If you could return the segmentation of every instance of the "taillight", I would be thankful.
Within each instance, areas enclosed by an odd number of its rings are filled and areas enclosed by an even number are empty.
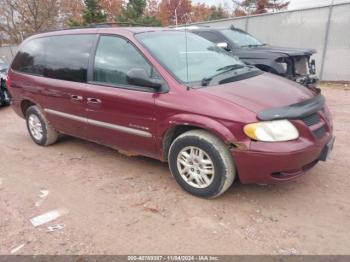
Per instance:
[[[10,86],[11,80],[10,82],[10,77],[8,74],[6,77],[6,87],[9,88]]]

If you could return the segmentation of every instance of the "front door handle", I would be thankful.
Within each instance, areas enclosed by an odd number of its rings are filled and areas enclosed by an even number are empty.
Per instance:
[[[98,105],[102,103],[103,102],[99,99],[95,98],[87,98],[87,103],[93,105]]]
[[[82,96],[76,95],[71,95],[71,100],[74,102],[78,102],[83,101],[84,98]]]

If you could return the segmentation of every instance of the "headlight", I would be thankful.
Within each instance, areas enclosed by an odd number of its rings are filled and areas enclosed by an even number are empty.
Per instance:
[[[299,137],[299,132],[292,123],[287,120],[278,120],[274,121],[266,121],[248,124],[244,128],[244,133],[251,139],[260,141],[269,142],[288,141],[296,139]]]
[[[278,62],[279,66],[280,64],[283,70],[283,73],[287,73],[288,65],[287,63],[283,62]]]

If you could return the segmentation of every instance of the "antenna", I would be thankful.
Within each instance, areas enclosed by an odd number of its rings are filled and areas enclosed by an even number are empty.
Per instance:
[[[189,70],[188,53],[188,39],[187,30],[188,32],[187,24],[187,20],[186,18],[185,29],[185,47],[186,51],[185,49],[186,57],[186,69],[187,83],[189,82]],[[191,88],[187,85],[186,86],[188,91]]]
[[[186,51],[186,69],[187,79],[187,83],[189,80],[189,71],[188,56],[188,40],[187,31],[188,31],[187,27],[187,23],[186,21],[185,30],[185,37],[186,49],[185,53]]]

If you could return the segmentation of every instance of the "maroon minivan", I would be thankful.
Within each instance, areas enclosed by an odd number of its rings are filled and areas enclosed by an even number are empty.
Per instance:
[[[210,42],[190,32],[161,28],[136,28],[100,27],[94,28],[64,30],[40,34],[30,37],[22,43],[8,73],[7,85],[13,98],[12,105],[17,114],[26,119],[29,133],[35,143],[45,146],[55,143],[60,133],[75,136],[120,150],[169,162],[170,171],[182,189],[201,197],[217,197],[227,190],[237,177],[243,183],[267,183],[293,179],[303,174],[321,160],[325,161],[333,146],[332,120],[324,98],[317,90],[312,90],[293,82],[244,64]]]

